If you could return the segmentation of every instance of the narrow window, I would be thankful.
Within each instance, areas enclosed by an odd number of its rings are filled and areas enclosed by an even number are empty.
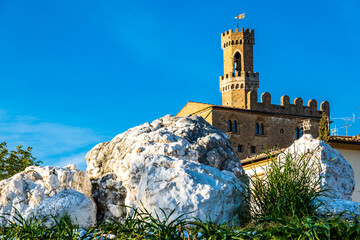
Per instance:
[[[251,146],[251,153],[255,153],[256,151],[256,147],[255,146]]]
[[[232,123],[230,119],[228,122],[228,132],[231,132],[232,130]]]
[[[263,123],[261,123],[260,128],[260,135],[264,135],[264,127]]]
[[[259,125],[257,122],[255,125],[255,134],[258,135],[259,135]]]
[[[304,136],[303,135],[303,128],[301,128],[300,131],[300,137]]]
[[[296,139],[299,139],[300,137],[300,130],[297,126],[296,131]]]
[[[237,132],[237,123],[234,119],[233,126],[233,132]]]
[[[234,54],[234,75],[236,76],[238,74],[235,74],[237,72],[241,72],[241,56],[239,52],[236,52],[235,56]]]
[[[240,152],[242,152],[242,145],[238,145],[237,151]]]

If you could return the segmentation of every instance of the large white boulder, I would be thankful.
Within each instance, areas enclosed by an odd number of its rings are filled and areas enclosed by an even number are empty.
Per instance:
[[[358,219],[360,215],[360,203],[352,201],[341,199],[335,199],[324,197],[322,197],[317,200],[322,203],[321,204],[319,208],[317,210],[317,215],[318,215],[322,217],[336,217],[342,214],[341,217],[342,220],[358,220]]]
[[[73,189],[85,195],[90,199],[92,199],[91,192],[92,189],[90,180],[84,171],[78,170],[75,165],[69,165],[63,168],[46,166],[47,167],[34,166],[28,167],[23,171],[7,179],[0,181],[0,215],[12,220],[17,211],[25,218],[27,218],[33,209],[44,200],[66,189]],[[0,219],[0,224],[4,223],[4,220]]]
[[[111,141],[98,144],[86,155],[87,163],[87,172],[93,183],[93,195],[98,204],[100,217],[120,219],[126,214],[123,204],[134,208],[144,207],[153,214],[156,210],[161,216],[160,207],[167,213],[176,208],[173,218],[183,214],[188,214],[187,217],[195,217],[205,220],[209,218],[216,223],[232,220],[239,211],[241,204],[244,185],[238,178],[244,175],[241,164],[227,136],[222,132],[209,124],[199,116],[176,117],[168,115],[149,123],[142,124],[118,135]]]
[[[67,189],[60,192],[53,196],[46,199],[42,201],[36,206],[31,210],[30,216],[36,216],[37,219],[45,219],[44,224],[50,227],[54,226],[56,223],[54,219],[58,219],[65,215],[69,216],[73,223],[78,224],[80,228],[86,229],[90,228],[95,225],[96,221],[96,206],[94,202],[87,196],[77,191],[71,189]]]
[[[290,147],[285,150],[284,154],[291,154],[296,157],[300,157],[303,153],[311,153],[311,161],[315,164],[320,164],[322,181],[321,184],[323,188],[328,190],[327,194],[328,194],[330,198],[337,199],[351,200],[351,196],[354,190],[355,183],[353,170],[350,164],[344,158],[341,153],[321,140],[315,139],[309,134],[304,134],[301,138],[295,141]],[[278,156],[282,157],[283,155]]]

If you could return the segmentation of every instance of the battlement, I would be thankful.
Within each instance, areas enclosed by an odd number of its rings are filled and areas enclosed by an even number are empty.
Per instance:
[[[259,79],[259,73],[257,72],[247,72],[241,71],[243,72],[236,71],[235,73],[231,72],[228,74],[223,75],[225,76],[220,76],[219,79],[221,81],[225,79],[225,80],[227,79],[231,79],[235,77],[242,77],[249,78],[250,81],[252,79],[250,78],[255,78]]]
[[[289,115],[294,115],[317,118],[321,118],[323,113],[330,117],[330,107],[329,102],[325,101],[320,104],[320,110],[317,110],[317,102],[315,99],[309,100],[307,106],[304,106],[302,98],[295,98],[293,104],[291,104],[289,96],[285,95],[281,97],[281,105],[271,104],[271,93],[266,92],[261,95],[261,102],[256,101],[258,97],[257,95],[257,91],[250,91],[247,95],[247,109],[258,111],[273,113],[277,113]]]
[[[234,29],[236,30],[231,29],[221,34],[221,42],[222,48],[225,48],[229,46],[236,45],[253,45],[255,44],[254,31],[252,28],[251,30],[242,28],[241,27],[240,32],[238,28]]]
[[[248,28],[244,29],[245,28],[241,28],[239,32],[239,30],[237,27],[235,30],[231,29],[227,31],[226,32],[221,34],[223,38],[224,37],[229,35],[234,36],[238,36],[236,35],[240,36],[241,34],[241,36],[250,35],[253,37],[254,37],[254,31],[253,29],[249,30]]]

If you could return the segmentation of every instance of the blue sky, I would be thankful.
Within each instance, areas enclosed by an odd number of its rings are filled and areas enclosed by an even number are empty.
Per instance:
[[[246,11],[246,17],[241,23],[241,27],[255,29],[256,44],[254,48],[254,70],[261,73],[259,95],[266,90],[272,94],[272,103],[279,104],[281,96],[287,94],[292,99],[302,97],[305,102],[313,98],[320,102],[326,100],[330,102],[332,117],[350,117],[353,113],[360,117],[359,84],[360,48],[360,0],[326,1],[145,1],[44,0],[32,1],[18,0],[10,1],[0,0],[0,79],[1,83],[0,106],[0,138],[12,147],[20,144],[33,147],[34,155],[46,164],[63,166],[73,162],[85,169],[84,155],[97,143],[110,140],[116,135],[132,127],[168,114],[176,114],[189,100],[217,104],[221,104],[218,78],[223,72],[220,33],[236,26],[234,16]],[[360,118],[348,130],[350,135],[360,134]],[[340,128],[346,122],[336,119],[333,124]],[[339,134],[344,135],[345,131],[342,127]]]

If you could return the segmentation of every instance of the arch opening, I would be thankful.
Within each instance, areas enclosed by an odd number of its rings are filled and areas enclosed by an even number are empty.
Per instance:
[[[241,69],[241,56],[239,52],[236,52],[234,56],[234,72],[235,76],[238,75],[240,75]]]

